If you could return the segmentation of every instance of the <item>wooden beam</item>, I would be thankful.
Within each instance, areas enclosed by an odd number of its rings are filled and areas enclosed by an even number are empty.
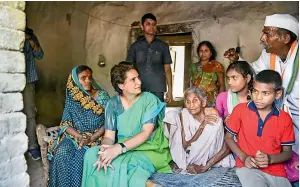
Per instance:
[[[172,24],[158,25],[157,27],[158,31],[157,34],[160,35],[178,34],[183,33],[189,33],[193,31],[193,28],[201,21],[189,21],[191,22],[176,23]],[[143,35],[143,32],[139,26],[133,26],[131,30],[131,37],[136,39],[139,36]]]

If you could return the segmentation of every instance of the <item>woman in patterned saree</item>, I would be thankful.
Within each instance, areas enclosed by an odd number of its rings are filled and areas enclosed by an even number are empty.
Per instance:
[[[92,70],[88,66],[83,65],[73,68],[72,72],[68,79],[66,91],[66,97],[65,106],[60,126],[59,139],[49,144],[49,149],[48,158],[50,161],[50,165],[48,187],[80,187],[81,185],[84,155],[87,149],[92,146],[99,145],[101,142],[102,135],[104,134],[104,109],[109,99],[108,93],[104,90],[100,88],[92,78]]]
[[[224,70],[221,64],[215,60],[216,56],[216,52],[214,48],[210,42],[208,41],[202,41],[198,46],[197,51],[199,58],[200,59],[198,63],[192,63],[190,66],[190,78],[191,82],[190,87],[194,87],[201,88],[206,92],[207,98],[207,106],[210,107],[214,107],[217,94],[224,91],[225,87],[224,80]]]
[[[165,109],[165,103],[161,102],[156,96],[148,92],[141,92],[141,82],[138,74],[133,65],[127,62],[122,62],[111,69],[111,81],[114,88],[119,94],[111,98],[106,107],[105,116],[105,133],[101,147],[97,146],[90,149],[86,152],[84,160],[84,166],[82,183],[82,187],[132,187],[153,186],[160,186],[147,179],[156,171],[164,173],[168,173],[172,171],[168,164],[171,160],[171,156],[169,150],[167,138],[163,135],[163,125],[162,121],[164,117]],[[117,130],[117,143],[115,143],[115,138]]]

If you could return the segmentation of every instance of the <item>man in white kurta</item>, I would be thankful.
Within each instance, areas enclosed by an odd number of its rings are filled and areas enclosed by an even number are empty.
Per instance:
[[[289,112],[292,117],[294,126],[294,130],[296,139],[296,142],[292,150],[299,154],[299,73],[298,69],[299,69],[298,49],[299,25],[297,19],[292,16],[288,14],[274,14],[266,17],[262,36],[260,40],[265,47],[263,50],[261,55],[258,60],[250,64],[257,73],[263,70],[270,69],[274,70],[280,73],[282,77],[283,82],[284,94],[283,100],[281,103],[284,109]],[[230,49],[225,52],[224,56],[228,58],[232,61],[237,61],[238,55],[234,50]]]

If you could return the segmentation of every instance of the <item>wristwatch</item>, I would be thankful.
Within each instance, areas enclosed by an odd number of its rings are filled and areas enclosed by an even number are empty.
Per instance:
[[[127,148],[123,143],[119,143],[121,146],[122,147],[121,151],[122,153],[126,153],[127,152]]]

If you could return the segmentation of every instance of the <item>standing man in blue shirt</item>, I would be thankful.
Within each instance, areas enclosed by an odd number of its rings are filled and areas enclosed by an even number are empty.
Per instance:
[[[142,83],[142,91],[147,91],[152,93],[158,97],[162,101],[164,101],[164,92],[167,92],[165,97],[165,101],[169,104],[172,100],[172,73],[170,63],[171,65],[172,61],[168,44],[157,38],[155,35],[157,31],[157,21],[155,16],[151,13],[147,13],[142,17],[141,22],[141,28],[144,32],[144,36],[140,38],[130,46],[128,53],[127,60],[133,62],[136,66],[138,70]],[[168,91],[166,89],[166,82],[168,86]]]
[[[28,151],[33,160],[39,160],[41,157],[41,155],[37,141],[36,130],[36,121],[35,116],[36,118],[35,95],[35,83],[38,79],[38,77],[35,63],[35,59],[42,60],[44,53],[39,43],[37,38],[33,32],[33,30],[27,27],[26,27],[25,31],[25,35],[24,52],[26,63],[26,84],[25,88],[23,92],[24,107],[23,111],[27,118],[27,122],[26,133],[28,137],[29,141],[28,146]]]

